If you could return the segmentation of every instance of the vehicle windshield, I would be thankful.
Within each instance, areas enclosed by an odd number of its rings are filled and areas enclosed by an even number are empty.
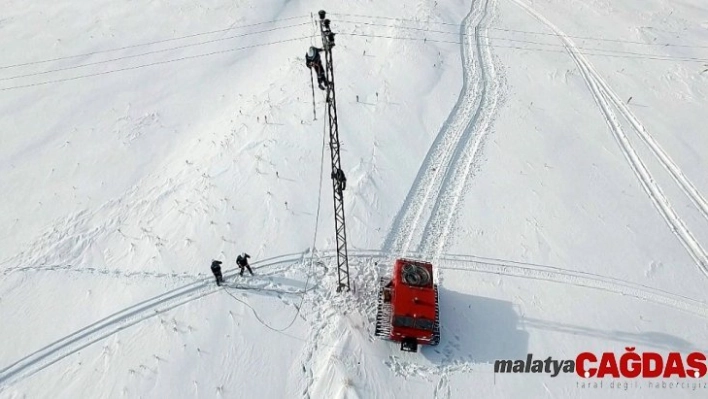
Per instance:
[[[411,317],[405,316],[398,316],[394,317],[393,325],[396,327],[403,327],[414,328],[415,324],[415,320]]]
[[[417,318],[415,327],[419,329],[427,330],[432,332],[434,324],[433,321],[426,319],[418,319]]]
[[[422,318],[417,319],[412,317],[406,316],[394,316],[393,323],[394,327],[414,328],[428,331],[432,331],[434,326],[434,322],[430,320]]]

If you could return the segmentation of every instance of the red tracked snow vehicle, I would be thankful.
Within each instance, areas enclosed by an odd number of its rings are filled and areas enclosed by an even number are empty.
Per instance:
[[[392,278],[382,278],[378,301],[378,307],[376,319],[375,335],[383,338],[401,343],[401,350],[416,353],[418,344],[436,346],[439,342],[440,338],[438,292],[437,284],[434,285],[432,263],[408,259],[397,259],[394,265]]]

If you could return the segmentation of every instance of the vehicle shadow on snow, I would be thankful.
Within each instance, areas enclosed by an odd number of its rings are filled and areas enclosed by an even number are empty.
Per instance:
[[[511,302],[465,294],[460,292],[448,290],[441,287],[439,293],[441,340],[437,347],[423,347],[421,351],[424,356],[433,363],[441,365],[463,362],[472,363],[491,363],[499,359],[524,359],[528,351],[529,334],[522,327],[521,319]]]
[[[551,321],[520,317],[512,302],[477,296],[449,290],[441,287],[439,292],[441,339],[439,345],[434,347],[424,346],[420,348],[422,354],[431,362],[440,366],[463,363],[473,364],[490,363],[502,359],[523,359],[527,357],[530,333],[541,334],[545,331],[595,339],[599,342],[613,342],[628,346],[635,346],[667,351],[676,351],[687,353],[696,351],[705,352],[705,348],[700,348],[684,338],[661,332],[630,332],[615,330],[607,330]]]

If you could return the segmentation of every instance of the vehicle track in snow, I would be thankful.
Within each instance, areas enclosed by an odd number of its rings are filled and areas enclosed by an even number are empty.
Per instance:
[[[478,265],[464,269],[471,272],[490,273],[514,277],[527,278],[571,285],[604,291],[625,296],[631,296],[638,299],[666,306],[708,318],[708,304],[683,296],[647,286],[587,272],[574,271],[552,266],[464,254],[444,254],[439,255],[440,269],[461,270],[449,267],[457,264]],[[275,266],[281,264],[290,264],[302,260],[304,255],[297,253],[289,253],[270,258],[253,263],[255,269]],[[352,258],[369,258],[381,260],[393,259],[396,255],[383,250],[373,249],[361,249],[348,252]],[[173,275],[153,275],[149,273],[127,273],[125,278],[167,278],[176,277],[193,278],[196,282],[181,287],[186,289],[194,284],[204,284],[207,279],[210,284],[211,277]],[[316,260],[324,260],[334,258],[337,253],[333,250],[325,250],[318,253]],[[68,270],[57,267],[32,270],[36,272],[64,272]],[[424,252],[412,251],[408,255],[415,256],[423,256]],[[104,275],[98,268],[93,274]],[[76,270],[81,273],[90,273],[90,271]],[[24,272],[23,268],[14,272]],[[109,276],[115,274],[108,271]]]
[[[481,15],[481,19],[476,25],[466,24],[463,49],[464,65],[475,67],[479,72],[475,74],[470,70],[465,71],[466,75],[475,76],[475,112],[465,129],[455,149],[443,179],[442,186],[423,231],[418,248],[418,251],[436,258],[443,252],[448,243],[455,219],[458,213],[473,167],[477,166],[483,145],[490,131],[494,116],[501,99],[501,81],[498,77],[486,28],[493,14],[488,11],[495,8],[495,0],[486,0],[475,2],[481,10],[474,13],[474,8],[466,18],[470,18],[472,14]]]
[[[25,379],[73,354],[106,338],[141,322],[198,299],[220,291],[214,287],[210,277],[199,281],[188,284],[142,302],[115,313],[70,334],[0,369],[0,393],[9,385]],[[571,271],[555,267],[471,255],[441,254],[439,258],[440,268],[446,270],[490,274],[543,281],[594,290],[635,298],[641,301],[660,305],[708,319],[708,305],[700,301],[654,288],[591,273]],[[252,262],[260,268],[304,261],[304,255],[286,254],[258,262]],[[350,252],[351,257],[378,259],[384,260],[396,255],[380,250],[355,250]],[[330,250],[321,252],[320,260],[330,259],[336,257],[336,251]],[[323,328],[327,317],[318,317],[313,322]],[[307,370],[305,378],[309,381],[313,379],[312,370]],[[277,287],[271,291],[268,287],[253,287],[278,293]],[[299,291],[284,290],[280,293],[299,294]],[[303,396],[309,395],[309,384],[303,392]],[[308,357],[302,365],[309,364],[312,359]],[[308,353],[313,353],[318,349],[315,345]],[[410,255],[422,255],[417,252],[411,252]],[[370,310],[375,313],[375,305]],[[442,371],[451,371],[443,367]],[[318,289],[316,284],[312,289]],[[235,272],[226,276],[231,277]]]
[[[10,275],[14,273],[47,272],[61,272],[75,274],[101,275],[123,279],[162,279],[176,281],[192,282],[201,280],[206,276],[202,274],[176,273],[146,272],[148,271],[127,271],[116,269],[99,268],[89,267],[76,267],[70,264],[63,265],[51,265],[18,267],[14,267],[3,270],[0,274],[4,276]]]
[[[704,218],[708,221],[708,202],[693,184],[685,175],[679,167],[664,150],[627,106],[602,78],[590,63],[586,64],[593,73],[606,95],[608,99],[612,101],[617,109],[622,115],[626,121],[630,123],[636,133],[649,148],[656,158],[670,175],[675,182],[681,189],[692,201]]]
[[[517,277],[525,279],[538,280],[579,287],[587,288],[630,297],[664,306],[696,315],[708,319],[708,304],[690,298],[642,285],[598,275],[539,265],[524,265],[502,260],[488,260],[455,259],[440,257],[445,264],[439,267],[443,270],[453,270],[500,275],[510,277]],[[455,263],[462,266],[455,268]]]
[[[650,148],[664,168],[668,170],[673,179],[692,200],[705,217],[708,217],[708,206],[705,200],[685,176],[678,167],[668,156],[637,119],[600,76],[570,38],[541,14],[520,0],[510,0],[553,31],[562,41],[567,53],[577,66],[591,93],[623,154],[643,188],[671,230],[692,257],[703,274],[708,278],[708,254],[691,232],[682,219],[676,212],[661,188],[627,137],[612,107],[616,109],[630,124],[635,131]]]
[[[404,256],[409,250],[414,241],[421,242],[426,223],[433,228],[428,222],[433,216],[433,212],[449,214],[459,201],[468,170],[477,155],[485,131],[475,127],[481,120],[486,120],[491,110],[485,108],[489,103],[490,94],[488,86],[494,75],[488,49],[481,50],[483,39],[479,36],[486,18],[490,0],[474,0],[468,14],[461,25],[460,31],[463,84],[458,100],[442,126],[424,160],[401,208],[395,218],[383,246],[384,250]],[[443,220],[441,231],[449,232],[450,216]],[[448,198],[441,204],[441,194],[454,197]],[[467,162],[466,166],[455,167],[460,161]],[[446,188],[445,184],[453,184],[453,188]],[[475,140],[470,140],[476,132]]]
[[[558,267],[495,258],[458,254],[441,254],[438,258],[438,267],[442,270],[452,270],[491,274],[535,280],[539,280],[566,285],[602,291],[609,293],[630,297],[689,313],[708,319],[708,304],[692,298],[628,281],[587,272],[569,270]],[[360,250],[351,252],[353,256],[386,259],[396,255],[377,250]],[[408,254],[414,256],[421,256],[425,254],[414,251]]]
[[[437,258],[437,268],[447,274],[460,273],[479,273],[559,284],[563,286],[594,290],[613,295],[617,295],[665,307],[708,320],[708,304],[689,297],[611,277],[580,271],[574,271],[552,266],[470,255],[442,254]],[[453,354],[458,352],[454,338],[448,338],[452,341],[443,340],[439,352],[445,354],[440,363],[430,366],[425,366],[393,355],[385,363],[394,374],[405,378],[416,376],[430,381],[433,375],[439,377],[432,397],[439,398],[449,398],[451,391],[449,386],[450,376],[455,373],[479,372],[484,370],[475,370],[473,362],[454,358]],[[352,254],[361,257],[366,256],[388,262],[396,255],[374,250],[360,250]],[[375,316],[375,298],[370,298],[369,315],[371,321]],[[410,256],[424,256],[419,252],[409,252]],[[452,310],[443,306],[441,312],[445,314]]]
[[[0,370],[0,393],[7,386],[26,378],[77,352],[106,338],[141,322],[206,296],[219,292],[221,288],[215,286],[211,276],[172,290],[117,312],[60,339],[20,359]],[[293,290],[283,289],[280,284],[265,283],[251,286],[246,285],[228,284],[235,289],[254,289],[279,295],[288,294],[301,294],[303,290]],[[253,266],[261,265],[256,268],[269,267],[303,261],[305,255],[295,256],[287,255],[270,258],[269,261],[253,262]],[[224,274],[226,278],[235,277],[236,271]],[[313,284],[312,290],[318,286]],[[274,276],[270,274],[263,277]]]

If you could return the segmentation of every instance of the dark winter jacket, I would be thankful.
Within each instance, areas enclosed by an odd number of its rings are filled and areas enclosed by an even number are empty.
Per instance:
[[[310,47],[309,51],[307,52],[305,56],[306,60],[306,65],[311,68],[311,67],[316,66],[318,67],[321,66],[321,59],[319,54],[322,50],[318,48],[314,47]]]
[[[221,266],[222,262],[220,261],[214,260],[211,265],[211,270],[215,275],[220,274],[221,274]]]
[[[244,253],[245,256],[241,255],[240,254],[237,258],[237,265],[240,266],[244,266],[248,264],[247,258],[250,258],[250,255]]]
[[[340,186],[341,190],[345,190],[346,186],[346,177],[344,173],[341,169],[337,169],[336,172],[332,172],[331,177],[335,180],[340,183]]]

